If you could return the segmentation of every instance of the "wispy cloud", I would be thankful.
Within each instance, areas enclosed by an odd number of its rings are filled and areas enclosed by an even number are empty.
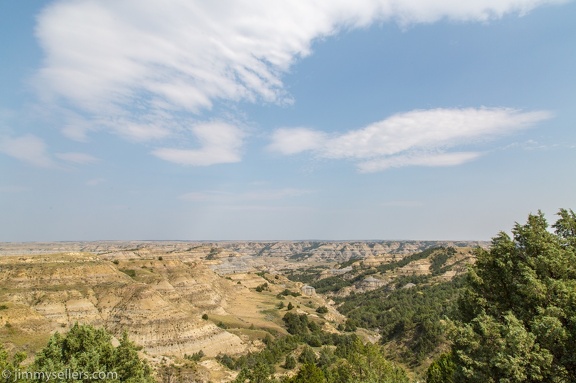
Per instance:
[[[324,133],[305,128],[281,128],[273,131],[271,143],[268,147],[269,151],[278,152],[285,155],[297,154],[301,152],[320,149],[328,138],[328,135]]]
[[[313,41],[346,29],[364,27],[378,21],[395,21],[403,25],[434,22],[441,19],[468,21],[484,21],[498,18],[511,13],[523,14],[543,4],[562,3],[564,0],[445,0],[441,2],[425,0],[368,0],[348,1],[318,0],[306,2],[254,0],[193,1],[127,0],[111,1],[87,0],[75,1],[57,0],[48,5],[38,17],[36,34],[45,53],[43,65],[34,80],[44,105],[52,105],[64,115],[63,133],[74,140],[86,140],[89,131],[106,129],[130,140],[153,142],[175,136],[194,119],[198,121],[203,113],[219,101],[235,101],[290,103],[291,99],[282,82],[283,76],[297,60],[310,54]],[[207,165],[241,160],[237,150],[227,158],[220,152],[206,160],[199,158],[208,153],[183,149],[162,148],[154,152],[158,157],[179,163]],[[281,147],[286,153],[303,147],[286,143]],[[307,143],[315,140],[302,137]],[[301,131],[301,136],[312,133]]]
[[[65,153],[56,153],[55,156],[60,159],[65,161],[70,162],[77,164],[92,164],[100,161],[101,160],[93,156],[85,153],[75,152],[67,152]]]
[[[358,169],[363,172],[373,172],[394,167],[411,166],[448,166],[457,165],[473,160],[482,154],[477,152],[458,152],[446,153],[447,149],[462,145],[466,145],[488,140],[520,130],[552,117],[551,113],[544,111],[527,112],[506,108],[467,108],[465,109],[445,109],[419,110],[398,114],[360,129],[332,137],[320,132],[298,128],[293,129],[296,140],[291,137],[290,129],[283,129],[273,132],[269,149],[285,154],[293,154],[305,151],[311,151],[320,157],[334,159],[352,159],[358,162]]]
[[[243,141],[245,134],[240,128],[225,123],[217,122],[198,125],[192,128],[192,131],[197,138],[200,144],[200,149],[163,148],[157,149],[151,153],[161,159],[183,165],[200,166],[205,166],[224,163],[232,163],[241,161],[241,153]]]
[[[515,142],[505,146],[501,148],[501,150],[516,149],[520,149],[529,151],[538,150],[544,150],[555,149],[559,148],[566,147],[566,145],[554,144],[542,144],[535,140],[530,139],[522,142]]]
[[[0,153],[1,153],[37,167],[50,168],[56,167],[56,164],[47,152],[46,145],[43,139],[31,134],[15,137],[0,137]]]
[[[360,172],[368,173],[386,170],[392,168],[396,168],[408,166],[443,167],[460,165],[473,160],[481,156],[481,153],[473,152],[457,152],[453,153],[441,153],[435,154],[425,153],[406,155],[393,156],[391,157],[367,161],[359,163],[358,168]]]

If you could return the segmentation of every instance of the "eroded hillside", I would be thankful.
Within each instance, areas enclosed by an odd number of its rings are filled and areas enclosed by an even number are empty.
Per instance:
[[[246,289],[219,277],[199,263],[185,263],[179,260],[138,259],[112,262],[93,255],[75,254],[59,254],[50,256],[4,257],[0,260],[0,299],[8,307],[0,313],[0,325],[7,326],[22,332],[21,337],[24,342],[28,333],[32,338],[39,334],[65,329],[77,321],[83,323],[106,327],[118,335],[126,329],[134,341],[145,348],[150,355],[179,355],[196,352],[202,349],[208,354],[215,355],[223,350],[241,353],[248,347],[240,338],[221,329],[212,323],[200,319],[204,312],[222,312],[239,291]]]
[[[125,330],[153,364],[180,363],[190,356],[201,352],[204,357],[194,368],[195,374],[216,381],[228,381],[236,375],[213,358],[220,354],[239,355],[264,348],[262,341],[267,335],[281,336],[286,333],[282,318],[289,307],[318,321],[326,332],[348,331],[349,320],[336,310],[350,293],[357,295],[372,291],[390,291],[410,282],[410,277],[426,276],[426,284],[440,283],[462,273],[473,259],[470,246],[478,243],[462,243],[448,256],[440,260],[433,250],[420,252],[435,245],[454,244],[450,242],[310,242],[171,243],[129,242],[30,244],[2,244],[0,262],[0,337],[10,350],[26,350],[30,356],[43,346],[51,333],[65,331],[76,322],[104,327],[119,337]],[[376,341],[379,337],[378,331],[357,329],[357,333],[367,340]],[[316,286],[316,291],[302,289],[308,285]],[[316,311],[320,306],[327,309],[321,315]]]

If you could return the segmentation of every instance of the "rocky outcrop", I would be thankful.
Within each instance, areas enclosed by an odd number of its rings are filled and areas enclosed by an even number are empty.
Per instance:
[[[214,274],[211,270],[193,263],[187,264],[178,260],[158,261],[117,261],[117,264],[88,255],[56,255],[48,258],[32,257],[25,262],[15,257],[0,257],[0,301],[9,303],[8,315],[0,320],[23,328],[26,322],[31,331],[50,332],[68,327],[77,322],[106,327],[117,336],[126,330],[130,337],[151,355],[170,355],[181,356],[202,350],[206,355],[213,356],[221,352],[231,354],[243,352],[247,347],[238,336],[227,332],[209,322],[201,320],[202,313],[212,309],[219,310],[226,306],[226,294],[232,298],[236,287],[230,282]],[[15,306],[27,312],[17,316]],[[17,318],[28,318],[19,322]]]

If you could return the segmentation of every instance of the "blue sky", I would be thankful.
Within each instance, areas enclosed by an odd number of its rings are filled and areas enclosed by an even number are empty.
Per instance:
[[[327,240],[390,239],[486,240],[541,208],[551,220],[560,207],[575,208],[576,180],[573,168],[576,158],[576,2],[555,0],[472,0],[465,3],[453,0],[318,0],[305,2],[252,0],[209,2],[183,0],[49,1],[0,1],[0,241],[101,240],[107,239],[258,240],[323,239]]]

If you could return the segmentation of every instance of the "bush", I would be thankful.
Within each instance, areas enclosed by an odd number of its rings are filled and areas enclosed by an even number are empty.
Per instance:
[[[228,368],[233,370],[235,367],[235,362],[233,358],[226,354],[219,354],[216,358],[220,363]]]
[[[283,367],[290,370],[296,367],[296,362],[295,358],[291,355],[287,355]]]
[[[191,355],[187,355],[185,354],[184,358],[193,361],[200,361],[205,355],[205,354],[202,349],[199,351]]]
[[[322,307],[318,307],[316,310],[317,313],[322,314],[328,313],[328,308],[325,306],[320,306]]]

